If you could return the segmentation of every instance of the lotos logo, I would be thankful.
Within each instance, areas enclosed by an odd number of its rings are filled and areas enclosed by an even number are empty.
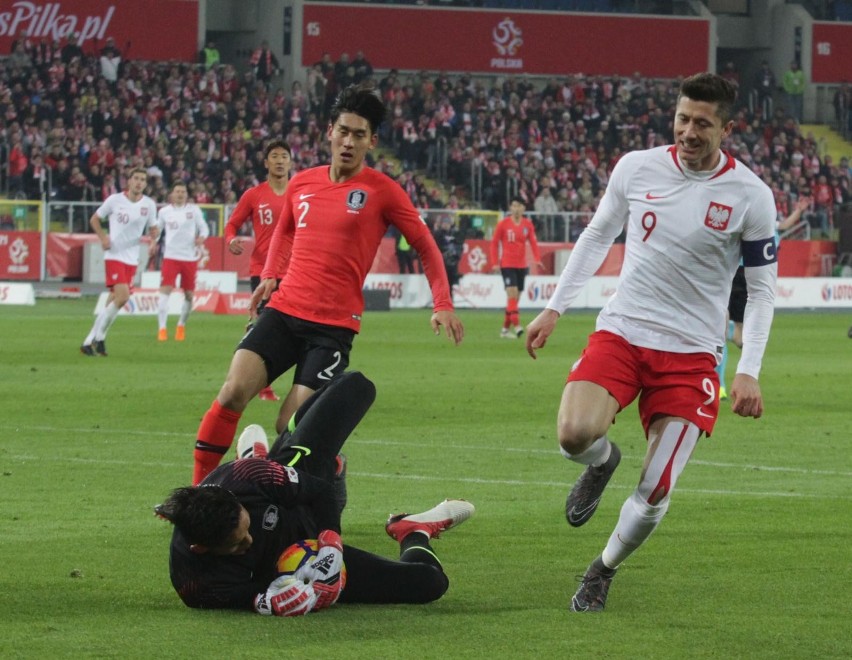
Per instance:
[[[500,57],[491,58],[491,67],[501,69],[523,69],[523,59],[516,56],[523,43],[522,30],[516,26],[513,20],[507,17],[498,23],[492,30],[493,43]]]
[[[821,293],[823,301],[829,302],[833,300],[838,301],[845,301],[852,300],[852,285],[844,284],[824,284]]]
[[[9,298],[10,288],[9,286],[4,286],[0,287],[0,302],[4,302],[5,301]]]
[[[556,282],[547,283],[543,282],[533,281],[527,289],[527,296],[529,301],[549,300],[555,291],[557,286]]]
[[[727,228],[732,212],[732,207],[714,202],[710,202],[704,222],[705,226],[715,230],[722,231]]]
[[[61,13],[62,3],[17,1],[11,4],[12,11],[0,11],[0,36],[14,37],[25,33],[30,39],[45,38],[59,40],[72,34],[77,34],[79,46],[93,37],[97,42],[104,39],[107,28],[115,12],[115,5],[109,5],[103,16],[79,16],[73,13]]]

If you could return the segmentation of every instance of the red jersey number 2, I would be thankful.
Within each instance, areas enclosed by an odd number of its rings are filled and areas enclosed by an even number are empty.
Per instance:
[[[309,202],[303,201],[298,204],[299,215],[296,227],[306,227],[305,218],[309,210],[310,206]]]

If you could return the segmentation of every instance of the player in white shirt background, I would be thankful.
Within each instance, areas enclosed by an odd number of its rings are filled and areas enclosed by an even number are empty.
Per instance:
[[[130,297],[133,281],[138,265],[141,240],[147,229],[151,240],[149,255],[153,254],[158,236],[156,205],[153,200],[143,194],[147,183],[147,174],[145,168],[133,168],[130,172],[126,191],[109,196],[90,218],[90,225],[97,235],[104,250],[106,285],[110,291],[106,306],[98,315],[89,333],[81,346],[81,353],[88,356],[100,355],[107,357],[105,338],[119,311]],[[103,227],[103,221],[109,221],[108,234]]]
[[[601,555],[590,564],[571,602],[572,611],[598,611],[603,609],[617,567],[649,537],[668,509],[670,496],[701,435],[712,433],[719,407],[718,378],[715,369],[725,338],[727,305],[733,275],[742,256],[748,290],[741,358],[729,393],[734,414],[758,419],[764,410],[758,377],[772,319],[777,271],[775,248],[775,206],[771,190],[745,166],[720,149],[733,127],[732,110],[737,90],[721,76],[702,72],[683,80],[674,117],[674,145],[627,153],[618,161],[598,210],[578,241],[547,306],[527,328],[526,349],[533,359],[555,329],[556,323],[603,260],[616,237],[627,227],[624,261],[617,289],[598,316],[595,331],[567,378],[558,413],[557,432],[562,454],[586,467],[566,499],[566,516],[571,526],[582,526],[594,514],[604,489],[620,460],[620,450],[606,435],[617,413],[639,396],[639,412],[648,443],[638,486],[622,505],[619,519]]]
[[[191,311],[198,267],[199,249],[209,235],[209,229],[200,208],[194,204],[188,203],[188,193],[186,184],[181,180],[172,184],[170,204],[160,209],[157,220],[159,228],[164,234],[164,245],[158,313],[158,341],[167,341],[167,321],[169,297],[177,282],[179,276],[184,298],[174,337],[176,341],[184,341],[186,322]]]

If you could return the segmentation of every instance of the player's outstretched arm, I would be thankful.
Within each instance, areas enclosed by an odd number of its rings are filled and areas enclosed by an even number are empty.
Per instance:
[[[455,345],[459,345],[462,341],[464,336],[464,329],[461,320],[457,317],[453,311],[444,310],[433,313],[430,323],[433,330],[436,335],[440,334],[440,326],[444,326],[448,338],[454,341]]]
[[[743,373],[736,374],[730,391],[731,407],[733,412],[744,417],[753,417],[756,419],[761,417],[763,413],[763,404],[761,391],[758,381],[753,377]]]
[[[526,333],[526,349],[528,353],[533,359],[537,358],[536,351],[544,347],[548,338],[554,330],[560,315],[555,310],[549,309],[545,309],[527,326]]]
[[[251,298],[249,311],[250,317],[253,321],[257,316],[257,308],[261,301],[268,300],[276,288],[277,278],[269,278],[267,279],[263,279],[253,293]]]

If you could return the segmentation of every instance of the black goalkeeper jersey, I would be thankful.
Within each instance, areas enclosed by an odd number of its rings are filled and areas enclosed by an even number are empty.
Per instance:
[[[340,532],[340,518],[331,484],[307,473],[266,459],[248,458],[220,465],[200,485],[218,485],[232,492],[249,513],[252,544],[246,554],[221,556],[193,553],[183,535],[175,527],[170,548],[170,575],[172,583],[183,602],[190,607],[252,609],[256,595],[264,592],[276,575],[275,564],[282,551],[296,541],[316,537],[319,531],[327,528]]]

